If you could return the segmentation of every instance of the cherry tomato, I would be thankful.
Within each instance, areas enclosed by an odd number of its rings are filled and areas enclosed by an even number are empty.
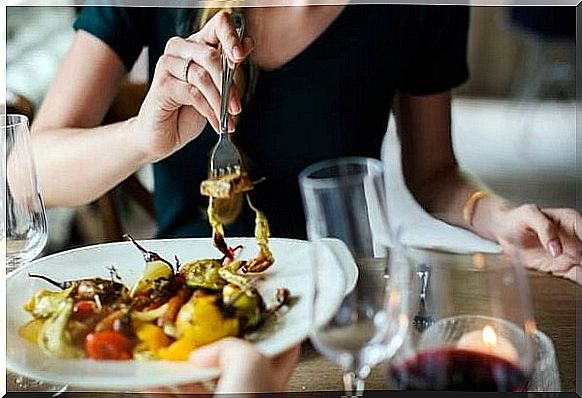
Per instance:
[[[87,300],[81,300],[83,301],[78,301],[74,304],[73,311],[73,318],[80,320],[85,319],[90,316],[94,314],[94,302]]]
[[[85,340],[85,349],[89,357],[93,359],[128,360],[132,358],[132,343],[126,336],[121,333],[116,331],[107,330],[88,334]]]

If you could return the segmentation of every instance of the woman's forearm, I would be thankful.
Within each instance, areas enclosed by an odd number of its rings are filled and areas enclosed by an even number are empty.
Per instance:
[[[475,202],[470,219],[470,224],[465,220],[464,211],[468,201],[475,192],[485,188],[473,180],[466,174],[462,172],[457,168],[453,168],[435,176],[418,187],[412,190],[413,194],[426,211],[432,215],[450,224],[467,229],[489,240],[497,241],[497,235],[494,231],[499,231],[503,221],[504,213],[510,206],[507,201],[490,191],[484,196]]]
[[[33,124],[32,140],[37,171],[44,201],[47,207],[68,206],[76,206],[88,203],[98,198],[130,175],[148,161],[146,155],[137,150],[132,141],[134,124],[134,118],[130,120],[106,126],[87,129],[67,128],[38,131]]]

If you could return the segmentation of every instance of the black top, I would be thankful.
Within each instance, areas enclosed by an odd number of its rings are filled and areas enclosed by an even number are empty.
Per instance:
[[[325,31],[307,48],[280,68],[273,71],[260,71],[255,92],[249,103],[244,106],[234,139],[250,161],[250,168],[255,176],[267,177],[252,193],[253,205],[264,211],[270,222],[272,236],[305,238],[305,224],[297,176],[302,169],[316,161],[343,156],[363,156],[379,158],[383,138],[386,131],[394,90],[420,95],[446,91],[460,84],[467,79],[466,49],[469,7],[456,6],[350,5],[346,7]],[[208,124],[199,137],[171,156],[154,164],[155,202],[159,237],[207,237],[212,233],[206,217],[207,198],[199,194],[199,184],[207,176],[210,150],[219,137]],[[149,47],[150,75],[169,38],[178,34],[188,36],[189,17],[187,10],[179,9],[89,7],[82,10],[74,26],[100,38],[117,52],[129,71],[144,45]],[[253,236],[254,214],[247,208],[235,223],[225,228],[228,236]]]

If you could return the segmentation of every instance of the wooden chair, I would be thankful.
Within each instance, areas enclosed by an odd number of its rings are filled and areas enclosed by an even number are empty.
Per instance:
[[[13,113],[25,115],[29,118],[29,121],[32,121],[34,114],[34,107],[32,103],[29,99],[24,96],[9,89],[7,89],[6,94],[6,113],[9,114]]]

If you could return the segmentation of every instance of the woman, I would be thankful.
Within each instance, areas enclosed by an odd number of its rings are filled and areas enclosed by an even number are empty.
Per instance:
[[[469,8],[441,6],[333,6],[253,8],[243,9],[247,22],[247,37],[239,42],[226,11],[137,8],[85,8],[75,22],[76,37],[63,61],[33,125],[40,178],[44,182],[43,193],[48,206],[74,206],[93,201],[146,163],[154,163],[155,199],[159,237],[211,236],[205,213],[207,202],[198,192],[199,184],[208,174],[208,155],[217,138],[220,94],[220,45],[232,63],[242,63],[247,81],[238,83],[229,100],[229,129],[241,149],[254,176],[267,178],[252,193],[254,204],[268,215],[273,236],[305,237],[305,227],[297,179],[298,171],[317,160],[350,155],[378,157],[393,102],[403,149],[403,168],[408,187],[424,209],[442,220],[522,252],[528,266],[580,281],[580,213],[570,209],[541,209],[531,204],[514,207],[492,193],[487,194],[460,173],[451,145],[450,128],[451,90],[467,79],[466,46]],[[149,48],[151,76],[149,90],[137,117],[113,125],[99,126],[122,80],[145,45]],[[252,235],[253,214],[247,210],[225,231],[230,235]]]

